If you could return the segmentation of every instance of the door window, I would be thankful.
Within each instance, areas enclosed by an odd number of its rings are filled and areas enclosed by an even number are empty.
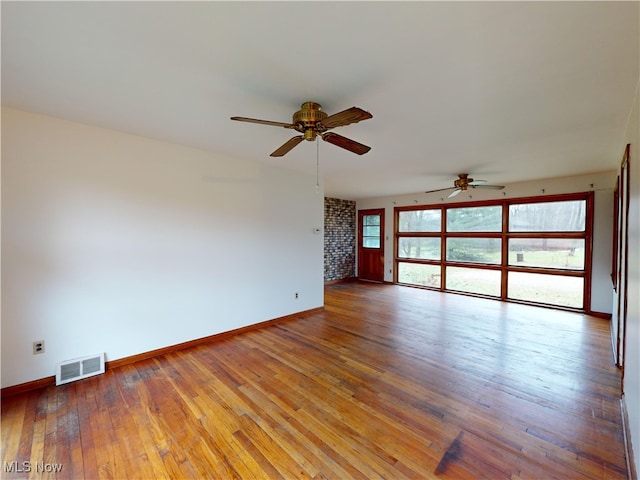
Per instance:
[[[373,215],[364,215],[362,222],[362,247],[367,248],[380,248],[381,244],[381,219],[379,214],[375,214]]]

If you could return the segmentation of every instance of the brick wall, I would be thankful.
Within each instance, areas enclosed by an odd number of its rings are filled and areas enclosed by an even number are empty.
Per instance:
[[[324,198],[324,281],[338,280],[355,276],[356,240],[356,202],[332,198]]]

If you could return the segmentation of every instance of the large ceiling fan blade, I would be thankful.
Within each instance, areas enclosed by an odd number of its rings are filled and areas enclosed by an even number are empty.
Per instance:
[[[272,157],[279,157],[283,156],[304,140],[304,135],[298,136],[293,137],[286,142],[272,153],[269,155]]]
[[[329,129],[341,126],[345,126],[350,124],[359,122],[373,117],[372,114],[354,106],[348,109],[329,116],[320,122],[327,129]]]
[[[290,123],[280,122],[265,120],[234,116],[235,117],[230,117],[231,120],[261,124],[274,126],[278,126],[286,128],[295,128],[295,125]]]
[[[433,193],[443,191],[450,190],[456,187],[446,187],[448,188],[444,188],[432,190],[424,192],[425,193]]]
[[[462,189],[458,188],[456,188],[452,193],[448,195],[448,198],[451,198],[456,196],[461,193]]]
[[[494,185],[483,185],[485,184],[477,185],[469,184],[470,187],[476,189],[498,190],[501,190],[505,188],[504,186]]]
[[[335,133],[330,132],[322,135],[323,140],[342,148],[350,151],[356,154],[361,155],[366,153],[372,148],[345,137]]]
[[[475,180],[475,179],[469,182],[468,181],[468,185],[474,186],[475,185],[483,184],[487,182],[486,180]]]

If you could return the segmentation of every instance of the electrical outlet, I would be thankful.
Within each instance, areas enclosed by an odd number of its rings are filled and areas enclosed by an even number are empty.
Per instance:
[[[299,297],[299,293],[297,292],[295,292],[295,299],[298,299]]]
[[[39,354],[41,354],[45,352],[45,344],[44,340],[39,340],[41,341],[37,341],[33,342],[33,353],[34,355]]]

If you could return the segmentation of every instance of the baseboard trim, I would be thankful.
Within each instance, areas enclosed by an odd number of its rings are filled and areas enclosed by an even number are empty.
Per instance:
[[[357,281],[357,277],[344,277],[346,278],[331,280],[323,282],[325,286],[349,282],[355,282]]]
[[[613,323],[612,321],[609,326],[609,334],[611,345],[612,363],[617,367],[621,367],[618,360],[618,355],[615,334],[614,336]]]
[[[630,426],[629,424],[629,420],[624,394],[620,400],[621,411],[623,431],[623,438],[624,444],[628,478],[631,480],[637,480],[638,478],[633,453],[629,431]]]
[[[106,370],[113,369],[170,353],[179,351],[209,343],[214,343],[237,335],[293,320],[305,318],[320,312],[324,311],[324,306],[322,306],[254,324],[228,331],[146,352],[106,362]],[[0,397],[2,399],[55,385],[55,376],[51,376],[8,387],[2,388],[0,392]]]
[[[603,319],[607,320],[611,320],[612,319],[612,315],[611,313],[607,313],[594,311],[588,311],[587,314],[594,317]]]
[[[45,388],[50,386],[54,386],[56,378],[55,376],[51,376],[31,381],[16,385],[3,388],[2,387],[0,397],[2,399],[36,390]]]

